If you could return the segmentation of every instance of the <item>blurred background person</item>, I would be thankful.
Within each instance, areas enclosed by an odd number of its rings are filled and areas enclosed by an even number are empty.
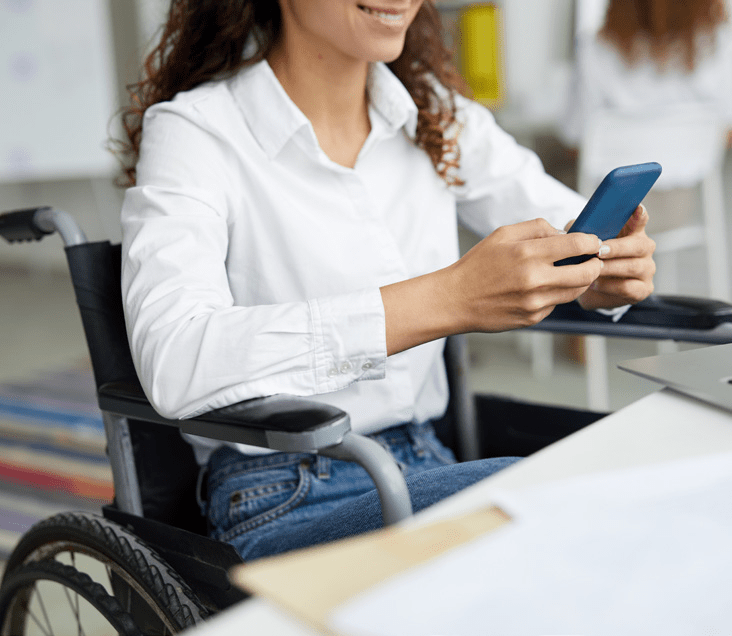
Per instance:
[[[589,121],[598,111],[609,110],[631,117],[644,118],[677,109],[691,109],[703,105],[718,115],[728,146],[732,127],[732,31],[728,22],[729,8],[724,0],[578,0],[576,7],[577,23],[573,77],[562,133],[565,142],[582,152]],[[694,155],[695,151],[667,134],[661,145],[666,161],[656,158],[663,164],[681,163],[682,169],[668,170],[644,202],[655,211],[647,229],[651,236],[661,238],[660,233],[695,223],[701,207],[696,186],[703,178],[704,161]],[[674,263],[671,273],[664,274],[664,250],[659,242],[657,290],[663,292],[684,291],[680,273],[684,270]],[[675,240],[673,250],[680,244]]]
[[[599,108],[613,108],[632,113],[641,113],[665,108],[671,105],[703,102],[716,105],[732,129],[732,37],[725,0],[608,0],[604,22],[598,31],[588,29],[577,34],[575,73],[564,131],[566,139],[575,145],[579,144],[588,116]],[[578,0],[578,5],[585,3],[596,4],[596,0]]]

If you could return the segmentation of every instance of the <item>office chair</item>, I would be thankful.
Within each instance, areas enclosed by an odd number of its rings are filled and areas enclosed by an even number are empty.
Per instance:
[[[183,630],[246,597],[228,581],[227,571],[242,560],[230,545],[209,539],[196,500],[197,466],[190,446],[180,437],[185,432],[287,451],[318,452],[333,457],[358,461],[373,477],[380,496],[385,524],[397,522],[410,514],[409,498],[399,469],[381,447],[351,432],[346,414],[330,406],[300,398],[280,396],[250,400],[188,420],[173,421],[160,417],[147,402],[134,371],[126,336],[121,300],[119,247],[105,241],[89,243],[70,215],[47,207],[0,214],[0,234],[10,241],[37,240],[57,231],[65,243],[68,262],[88,344],[104,422],[116,498],[97,515],[86,512],[64,512],[39,522],[22,537],[9,558],[0,589],[0,636],[27,634],[36,622],[44,633],[53,633],[51,623],[57,616],[38,602],[49,586],[68,600],[72,620],[80,622],[79,599],[96,609],[96,616],[119,634],[171,634]],[[467,354],[463,337],[450,337],[445,348],[452,400],[445,419],[435,427],[462,459],[507,455],[527,455],[601,417],[604,413],[526,404],[501,397],[481,396],[475,401],[467,390]],[[692,303],[676,313],[683,318],[670,326],[666,312],[651,305],[638,309],[636,323],[631,319],[619,330],[632,337],[677,336],[705,341],[732,340],[732,307],[721,304],[701,307]],[[584,314],[576,307],[566,307],[567,315],[552,314],[544,327],[555,332],[575,328],[596,333],[619,332],[618,326]],[[476,417],[486,425],[476,426]]]

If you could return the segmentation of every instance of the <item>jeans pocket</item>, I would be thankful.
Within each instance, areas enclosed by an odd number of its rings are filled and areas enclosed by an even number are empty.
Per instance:
[[[449,465],[457,463],[455,456],[451,449],[442,444],[431,426],[428,426],[420,437],[420,443],[424,449],[429,451],[438,463],[444,465]]]
[[[304,500],[310,489],[312,479],[308,462],[301,462],[292,465],[233,475],[218,487],[211,501],[216,503],[210,510],[210,517],[215,529],[214,534],[218,540],[228,542],[239,536],[272,522],[294,509]]]

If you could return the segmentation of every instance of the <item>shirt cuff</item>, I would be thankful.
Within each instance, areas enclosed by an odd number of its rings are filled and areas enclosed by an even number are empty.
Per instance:
[[[385,375],[386,359],[385,313],[379,288],[374,288],[353,293],[310,300],[309,305],[313,324],[316,383],[319,391],[326,392],[339,390],[359,380],[383,379]]]

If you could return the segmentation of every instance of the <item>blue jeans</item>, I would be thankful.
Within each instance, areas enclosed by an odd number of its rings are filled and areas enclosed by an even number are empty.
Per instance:
[[[229,447],[222,447],[213,454],[208,464],[208,499],[206,510],[213,538],[232,544],[246,561],[342,538],[382,527],[380,503],[372,481],[364,469],[354,463],[303,453],[278,453],[263,455],[244,455]],[[414,511],[418,511],[482,479],[512,463],[519,458],[499,458],[457,463],[451,451],[438,440],[431,425],[407,424],[370,436],[388,449],[399,464],[406,479]]]

